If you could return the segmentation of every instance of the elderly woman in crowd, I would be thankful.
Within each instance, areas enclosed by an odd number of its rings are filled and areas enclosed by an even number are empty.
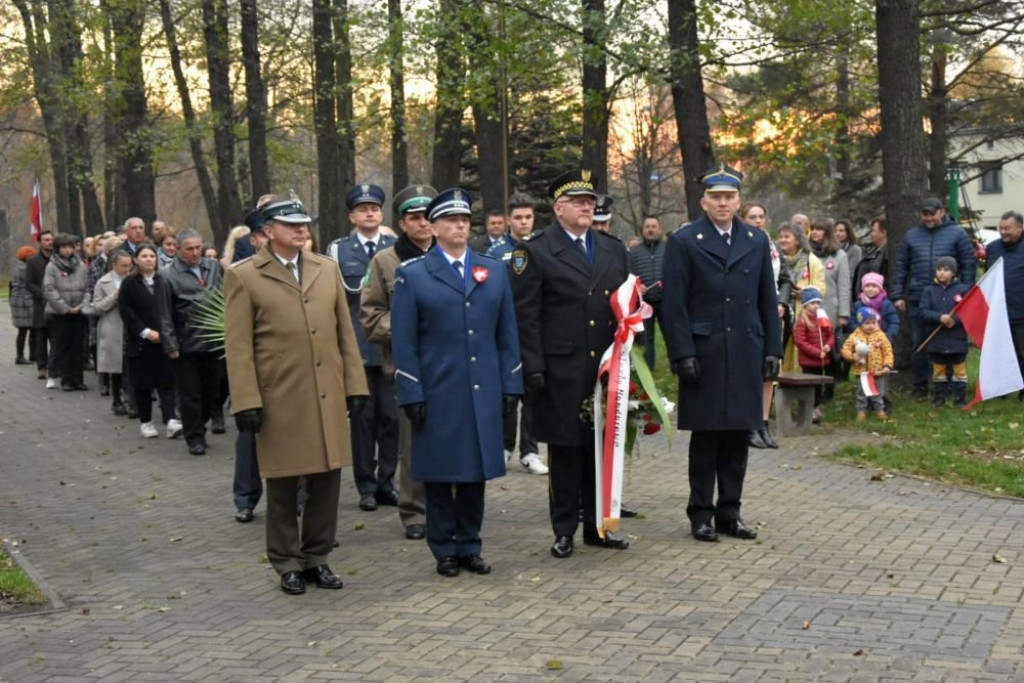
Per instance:
[[[46,302],[45,313],[51,346],[47,369],[48,373],[47,388],[56,388],[59,382],[63,391],[87,390],[84,380],[84,370],[88,324],[87,319],[83,314],[83,305],[86,298],[87,268],[75,251],[76,239],[68,235],[60,235],[56,240],[56,248],[46,268],[43,283],[43,291]]]
[[[769,236],[769,247],[778,300],[778,311],[781,322],[780,330],[785,331],[791,297],[792,280],[788,267],[777,246],[771,241]],[[749,445],[756,448],[778,448],[778,444],[771,435],[769,428],[769,420],[774,387],[774,381],[765,381],[763,385],[763,428],[749,431],[748,438]],[[765,205],[758,203],[749,203],[741,206],[739,214],[741,220],[749,225],[757,228],[768,235],[768,212]]]
[[[804,287],[814,287],[823,293],[826,288],[824,268],[821,262],[812,252],[803,229],[784,222],[778,229],[778,247],[781,252],[782,258],[789,270],[792,281],[791,294],[788,302],[792,315],[792,319],[796,320],[802,312],[801,293]],[[801,372],[796,348],[791,337],[786,342],[782,370],[792,372]]]
[[[11,309],[12,323],[18,331],[16,339],[16,364],[21,365],[32,364],[35,360],[35,331],[33,327],[33,303],[32,296],[26,285],[26,261],[37,253],[32,246],[23,246],[18,249],[16,254],[18,261],[12,274],[9,286],[9,304]],[[25,358],[24,351],[26,339],[28,339],[29,353],[29,358]]]
[[[171,361],[163,351],[159,332],[161,312],[170,296],[166,283],[157,271],[157,251],[151,243],[142,243],[133,256],[134,270],[121,284],[119,299],[119,309],[125,330],[125,353],[127,357],[128,373],[140,422],[140,432],[144,438],[155,438],[159,434],[152,421],[152,394],[155,389],[158,393],[163,421],[166,425],[168,439],[181,435],[181,422],[174,418],[175,403],[174,390],[174,370]]]
[[[116,415],[127,415],[127,410],[122,401],[123,346],[123,324],[119,308],[120,288],[124,278],[128,275],[132,266],[131,256],[124,251],[115,251],[110,257],[110,270],[96,283],[89,308],[90,315],[98,316],[97,331],[97,371],[108,377],[110,390],[112,397],[112,412]]]
[[[166,226],[162,232],[162,241],[159,243],[157,251],[158,261],[158,269],[165,267],[172,263],[177,254],[178,249],[177,238],[177,229],[171,226]]]

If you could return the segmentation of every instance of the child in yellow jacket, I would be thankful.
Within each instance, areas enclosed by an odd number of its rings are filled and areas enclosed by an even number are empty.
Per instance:
[[[880,329],[878,312],[866,307],[857,309],[856,318],[858,326],[847,338],[841,350],[842,357],[852,364],[853,373],[860,379],[860,374],[869,373],[874,376],[874,385],[877,390],[877,395],[870,395],[865,391],[864,382],[858,381],[856,402],[857,420],[862,421],[866,419],[866,410],[872,408],[880,419],[887,419],[884,404],[886,385],[886,376],[893,370],[894,358],[892,346],[884,332]]]

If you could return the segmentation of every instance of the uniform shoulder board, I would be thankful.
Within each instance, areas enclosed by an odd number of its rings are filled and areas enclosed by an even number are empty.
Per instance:
[[[414,257],[404,261],[400,262],[399,266],[402,267],[419,262],[425,259],[426,254]]]
[[[484,254],[474,252],[472,258],[482,257],[488,260],[493,261],[499,264],[502,260],[496,257],[489,255],[491,254],[483,253]]]
[[[545,233],[545,228],[541,228],[533,231],[522,241],[530,241],[542,237]]]

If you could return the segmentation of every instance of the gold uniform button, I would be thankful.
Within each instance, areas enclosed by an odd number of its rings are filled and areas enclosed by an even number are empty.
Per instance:
[[[592,357],[596,357],[596,352],[592,350],[591,352],[590,350],[590,356]]]
[[[596,323],[595,322],[594,320],[590,320],[589,323],[590,326],[593,327],[594,327]]]
[[[311,330],[311,334],[314,335],[316,334],[316,328],[312,328]]]
[[[604,295],[607,296],[611,293],[610,292],[609,290],[604,290]]]
[[[325,399],[326,397],[326,393],[321,393],[320,395],[321,399]]]

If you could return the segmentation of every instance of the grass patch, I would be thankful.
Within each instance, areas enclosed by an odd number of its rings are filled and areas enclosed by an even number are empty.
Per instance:
[[[835,400],[826,407],[826,415],[820,430],[820,437],[831,439],[842,438],[842,429],[878,435],[867,444],[859,437],[856,444],[842,445],[828,456],[838,460],[898,471],[952,484],[1024,498],[1024,410],[1016,395],[982,402],[968,412],[948,404],[942,408],[935,407],[930,400],[914,400],[903,386],[890,387],[890,396],[893,406],[889,421],[882,423],[870,414],[867,423],[855,422],[856,383],[852,380],[837,385]],[[671,374],[660,329],[656,338],[656,366],[653,373],[660,392],[674,402],[677,398],[677,379]],[[968,358],[968,398],[972,398],[978,372],[979,352],[973,348]],[[910,385],[910,370],[899,375],[898,380]]]
[[[47,604],[47,598],[36,586],[28,576],[9,556],[0,545],[0,613],[14,609],[22,605],[30,605],[35,606]]]
[[[9,298],[9,294],[10,276],[6,275],[0,275],[0,300],[5,300]]]
[[[851,381],[839,385],[836,390],[836,400],[827,408],[825,421],[830,425],[879,434],[877,444],[844,445],[829,456],[845,461],[896,470],[945,482],[1024,498],[1024,412],[1016,396],[985,401],[967,412],[951,405],[936,408],[930,400],[914,400],[903,387],[897,387],[889,393],[893,404],[889,422],[882,423],[870,415],[866,423],[855,423],[855,383]],[[970,382],[967,397],[973,396],[979,358],[978,350],[972,350],[968,360]],[[903,379],[909,382],[909,370]]]

